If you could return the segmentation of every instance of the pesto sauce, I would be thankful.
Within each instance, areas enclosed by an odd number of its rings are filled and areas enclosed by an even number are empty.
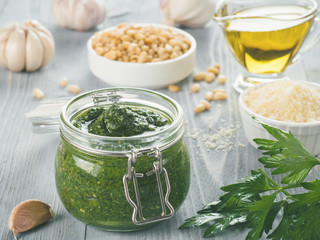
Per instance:
[[[169,119],[160,114],[145,108],[135,108],[121,105],[117,104],[113,104],[111,107],[103,108],[92,108],[85,112],[80,115],[73,120],[73,125],[78,128],[85,130],[92,134],[105,136],[122,137],[135,136],[140,135],[146,132],[159,130],[159,131],[170,124]]]
[[[117,231],[132,231],[142,229],[151,225],[134,225],[131,219],[133,211],[132,207],[128,202],[125,196],[123,184],[123,177],[128,171],[128,157],[116,157],[93,154],[83,151],[72,145],[62,138],[60,141],[56,156],[55,166],[56,172],[56,184],[58,193],[62,202],[67,210],[76,218],[86,223],[103,229]],[[175,209],[179,208],[186,197],[188,192],[190,181],[190,164],[188,151],[183,136],[177,143],[162,152],[163,162],[163,167],[166,168],[170,182],[171,190],[169,201]],[[161,215],[161,207],[155,174],[148,177],[138,178],[139,189],[143,212],[145,218],[155,217]],[[73,123],[82,130],[85,131],[90,128],[89,125],[100,117],[106,109],[98,108],[92,108],[76,116]],[[142,115],[146,119],[149,115],[155,120],[152,124],[148,122],[148,125],[156,126],[159,122],[162,127],[170,124],[170,120],[163,121],[164,116],[149,110],[144,111],[140,114],[143,109],[131,108],[130,111],[139,114],[138,118]],[[139,157],[134,165],[136,172],[141,173],[149,172],[155,159],[144,154],[143,156]],[[134,202],[136,202],[132,181],[128,181],[130,195]],[[162,175],[161,178],[164,194],[167,189]],[[127,126],[116,132],[124,135],[123,129],[131,126]],[[91,130],[100,133],[103,130]],[[127,114],[129,109],[124,109]],[[162,124],[166,121],[166,125]],[[138,148],[138,146],[132,146]]]

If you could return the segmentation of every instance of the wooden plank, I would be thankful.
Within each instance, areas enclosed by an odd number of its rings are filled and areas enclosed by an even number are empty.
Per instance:
[[[227,76],[226,86],[220,86],[216,81],[210,84],[202,82],[200,93],[190,94],[189,90],[193,82],[191,76],[178,83],[182,90],[178,93],[172,93],[165,89],[158,90],[172,97],[181,104],[185,114],[186,126],[186,137],[191,159],[191,181],[190,190],[185,202],[172,219],[143,231],[127,233],[106,232],[84,224],[72,217],[63,207],[55,190],[54,173],[54,156],[59,139],[59,135],[36,135],[31,133],[29,124],[23,114],[37,105],[40,102],[32,97],[32,89],[39,86],[49,98],[72,96],[67,90],[59,87],[60,77],[67,76],[70,82],[78,85],[85,91],[109,86],[92,75],[87,66],[86,41],[95,31],[124,22],[142,22],[161,23],[161,16],[157,1],[144,0],[134,1],[129,0],[107,1],[108,11],[126,8],[133,12],[127,15],[107,20],[96,29],[86,32],[71,31],[58,26],[51,13],[50,1],[33,0],[19,1],[0,0],[0,25],[15,20],[34,18],[39,19],[54,35],[56,46],[56,53],[52,62],[46,67],[34,73],[12,73],[0,68],[0,173],[0,221],[4,224],[0,225],[0,239],[13,239],[6,223],[12,208],[21,201],[35,197],[51,204],[56,215],[55,219],[41,227],[23,234],[22,239],[48,239],[71,240],[85,239],[90,240],[107,238],[112,239],[201,239],[205,229],[176,230],[186,218],[194,215],[204,204],[217,199],[221,194],[220,187],[234,182],[238,179],[249,174],[251,170],[262,166],[256,159],[262,154],[249,144],[245,138],[238,109],[238,94],[232,89],[232,82],[241,69],[228,50],[219,27],[214,23],[202,29],[183,28],[195,37],[198,43],[195,72],[204,71],[215,63],[221,63],[221,72]],[[319,46],[306,56],[304,60],[293,65],[288,71],[289,76],[299,80],[318,79]],[[195,115],[193,109],[199,100],[204,98],[204,94],[215,88],[224,88],[229,96],[228,101],[221,103],[212,103],[212,108],[203,114]],[[212,147],[216,140],[209,137],[219,135],[223,129],[233,132],[230,138],[222,134],[221,143],[227,144],[230,149],[217,150]],[[247,231],[235,231],[217,236],[213,239],[244,239]],[[312,71],[316,72],[313,76]]]

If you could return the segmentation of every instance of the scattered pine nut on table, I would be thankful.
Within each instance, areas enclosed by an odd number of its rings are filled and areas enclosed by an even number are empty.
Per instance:
[[[198,103],[194,109],[194,112],[197,114],[202,112],[206,110],[206,108],[204,104],[203,103],[199,103],[199,105]]]
[[[206,74],[205,81],[209,83],[210,83],[214,81],[216,76],[215,75],[215,74],[210,72]]]
[[[171,84],[168,86],[168,90],[171,92],[179,92],[180,91],[180,87],[176,85]]]
[[[228,96],[226,92],[224,91],[217,91],[214,93],[213,100],[217,101],[222,100],[228,99],[227,98]]]
[[[193,79],[196,81],[203,81],[206,77],[206,73],[204,72],[200,72],[196,74],[193,76]]]
[[[220,71],[218,68],[214,67],[210,67],[209,69],[208,67],[208,72],[210,72],[216,75],[217,75],[221,72]]]
[[[199,104],[203,104],[205,107],[205,109],[210,109],[211,107],[211,105],[208,101],[204,100],[200,100]]]
[[[68,87],[69,92],[76,94],[80,93],[81,90],[79,86],[71,84],[69,84]]]
[[[218,76],[218,80],[219,84],[225,84],[226,80],[226,76],[221,74],[221,75]]]
[[[214,96],[213,92],[210,91],[205,94],[205,99],[208,101],[212,101],[213,100],[213,96]]]
[[[45,95],[44,94],[42,90],[38,88],[34,88],[33,91],[34,98],[35,97],[38,99],[43,99]]]
[[[190,89],[192,93],[199,92],[200,88],[201,88],[200,84],[193,84]]]
[[[219,65],[218,63],[214,65],[214,69],[215,68],[220,70],[220,63]]]
[[[62,87],[66,87],[68,83],[68,81],[67,77],[62,77],[60,81],[60,86]]]

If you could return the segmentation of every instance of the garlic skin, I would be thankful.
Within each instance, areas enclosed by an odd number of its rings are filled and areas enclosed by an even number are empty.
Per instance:
[[[66,28],[70,29],[74,29],[80,31],[85,31],[90,29],[103,22],[106,16],[106,5],[104,0],[52,0],[52,7],[53,15],[60,25]]]
[[[13,24],[0,29],[0,66],[1,66],[15,72],[19,72],[23,70],[30,71],[34,71],[48,64],[51,60],[53,58],[55,49],[53,36],[51,34],[47,29],[36,20],[26,21],[20,24]]]
[[[37,226],[46,222],[54,217],[51,207],[47,204],[41,201],[30,199],[32,200],[27,200],[17,205],[12,211],[9,218],[9,229],[13,231],[14,237],[19,233],[27,231],[36,227]]]
[[[164,23],[168,25],[174,26],[175,24],[179,24],[188,27],[195,28],[199,28],[203,27],[212,19],[214,12],[217,0],[160,0],[160,6],[162,10],[164,17]]]

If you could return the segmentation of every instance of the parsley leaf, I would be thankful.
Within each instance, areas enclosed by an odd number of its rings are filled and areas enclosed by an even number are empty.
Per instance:
[[[261,169],[251,171],[251,175],[245,178],[241,179],[236,183],[225,186],[221,188],[226,193],[219,198],[219,200],[206,205],[194,216],[185,220],[185,222],[179,229],[186,228],[203,226],[207,228],[203,237],[209,237],[231,227],[243,226],[244,225],[250,230],[247,235],[246,240],[258,240],[265,233],[267,237],[273,240],[299,240],[320,239],[320,194],[320,180],[317,179],[313,181],[303,182],[313,167],[320,164],[320,160],[310,154],[293,134],[262,124],[262,125],[276,140],[258,139],[253,139],[262,151],[264,156],[258,159],[263,164],[265,168],[273,168],[272,175],[285,174],[279,184]],[[294,188],[303,188],[305,192],[298,194],[291,194],[287,192]],[[275,219],[281,217],[281,221],[276,224]]]
[[[303,182],[303,181],[309,173],[312,168],[316,165],[320,165],[320,161],[312,155],[302,146],[300,142],[291,132],[287,133],[279,129],[263,124],[262,125],[277,141],[268,140],[262,139],[253,139],[258,145],[260,150],[264,150],[263,155],[271,155],[268,157],[262,157],[258,160],[263,163],[266,168],[276,168],[272,173],[273,175],[280,174],[291,172],[283,178],[281,183],[288,184],[297,184]]]
[[[293,195],[293,197],[296,201],[291,204],[291,211],[293,211],[297,209],[302,206],[309,205],[315,205],[319,203],[320,201],[320,180],[316,179],[316,180],[311,182],[307,182],[301,183],[301,186],[305,188],[306,190],[310,190],[309,192],[300,194]]]
[[[261,236],[263,232],[266,219],[267,215],[268,215],[274,201],[276,197],[276,192],[270,195],[262,196],[262,198],[260,201],[256,201],[253,205],[249,206],[248,207],[249,212],[250,211],[247,216],[247,220],[251,223],[247,227],[252,229],[248,234],[246,239],[259,239]]]

